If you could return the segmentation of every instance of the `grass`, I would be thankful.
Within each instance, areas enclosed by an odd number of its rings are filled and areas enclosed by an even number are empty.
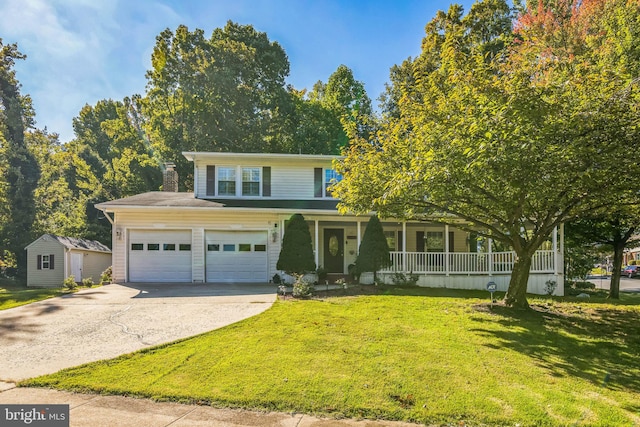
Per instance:
[[[3,310],[28,304],[34,302],[50,298],[61,294],[65,291],[61,288],[27,288],[22,285],[7,281],[3,281],[0,285],[0,310]]]
[[[626,295],[620,304],[610,304],[596,298],[586,301],[555,298],[531,300],[534,311],[516,311],[499,306],[488,307],[486,292],[396,288],[374,295],[328,297],[321,300],[281,300],[265,313],[228,327],[185,340],[25,381],[22,386],[39,386],[223,406],[322,414],[337,417],[359,417],[441,424],[546,426],[565,425],[621,426],[640,425],[640,295]]]

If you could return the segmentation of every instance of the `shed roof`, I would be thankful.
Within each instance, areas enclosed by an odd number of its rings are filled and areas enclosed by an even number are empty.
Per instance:
[[[37,242],[47,238],[57,241],[65,247],[69,249],[73,249],[100,252],[111,253],[110,248],[98,241],[72,237],[63,236],[59,236],[51,234],[45,234],[26,247],[28,248]]]

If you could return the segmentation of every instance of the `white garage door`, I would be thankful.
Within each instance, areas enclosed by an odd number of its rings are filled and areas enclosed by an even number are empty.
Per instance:
[[[206,231],[206,282],[268,282],[267,240],[268,236],[266,231]]]
[[[128,258],[129,262],[129,282],[192,282],[192,265],[191,260],[192,254],[191,241],[191,230],[161,230],[130,230],[129,238]]]

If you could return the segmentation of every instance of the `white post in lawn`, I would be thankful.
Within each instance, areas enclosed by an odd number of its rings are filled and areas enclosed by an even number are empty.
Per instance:
[[[358,219],[357,224],[357,242],[356,255],[358,255],[361,241],[361,223]]]
[[[314,219],[315,233],[315,260],[316,268],[320,267],[319,266],[319,223],[318,219]]]
[[[449,251],[449,225],[445,223],[445,270],[447,278],[450,274]]]

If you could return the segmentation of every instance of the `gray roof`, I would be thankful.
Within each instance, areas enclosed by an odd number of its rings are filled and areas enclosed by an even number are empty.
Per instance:
[[[136,208],[137,207],[160,207],[213,208],[244,208],[267,209],[308,210],[337,210],[337,200],[294,200],[265,198],[259,199],[203,199],[195,198],[194,194],[190,192],[160,192],[149,192],[102,203],[96,205],[97,209],[108,210],[111,208],[124,207]]]
[[[97,204],[96,208],[103,210],[112,207],[126,206],[133,207],[200,207],[209,208],[222,207],[222,204],[210,201],[195,198],[193,193],[189,192],[170,192],[157,191],[153,192],[148,192],[124,198]]]
[[[109,253],[111,252],[110,248],[98,241],[79,238],[62,236],[58,236],[50,234],[45,235],[48,236],[55,240],[56,240],[64,246],[70,249],[75,249]]]

